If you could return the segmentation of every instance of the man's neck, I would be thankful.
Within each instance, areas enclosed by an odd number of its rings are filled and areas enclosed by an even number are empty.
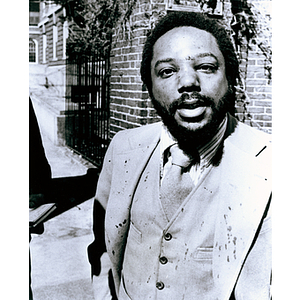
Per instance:
[[[198,138],[194,137],[190,141],[187,137],[183,140],[179,140],[174,137],[168,129],[164,125],[164,129],[167,133],[169,137],[167,144],[174,143],[178,142],[179,146],[187,153],[191,155],[197,162],[200,158],[205,160],[209,163],[213,159],[223,140],[224,135],[226,131],[227,126],[227,122],[228,116],[227,118],[227,114],[215,131],[208,140],[207,139],[204,143],[202,139],[200,134]]]

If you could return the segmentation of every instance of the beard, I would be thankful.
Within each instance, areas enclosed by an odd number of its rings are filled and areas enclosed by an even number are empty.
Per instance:
[[[171,103],[169,107],[164,106],[151,95],[153,105],[165,125],[173,136],[178,142],[180,148],[193,157],[198,157],[198,149],[200,148],[209,142],[217,132],[221,123],[224,119],[227,112],[231,112],[235,102],[234,93],[230,86],[224,96],[219,100],[216,106],[214,99],[207,96],[202,95],[198,92],[193,92],[190,94],[185,93],[181,95],[181,97]],[[184,108],[194,108],[199,106],[210,107],[212,112],[209,122],[202,127],[195,129],[187,128],[181,125],[176,121],[175,116],[177,109]],[[189,99],[197,99],[197,102],[190,105],[185,101]]]

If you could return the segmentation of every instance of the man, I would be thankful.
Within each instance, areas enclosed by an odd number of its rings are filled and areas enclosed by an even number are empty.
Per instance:
[[[225,30],[213,21],[197,13],[178,12],[169,14],[161,20],[146,41],[141,67],[142,79],[148,90],[153,103],[163,122],[120,132],[113,139],[107,152],[99,179],[94,205],[94,227],[95,241],[89,248],[89,256],[92,267],[94,285],[98,287],[98,299],[112,299],[104,285],[107,281],[108,268],[111,268],[116,295],[120,299],[270,299],[271,256],[270,205],[271,194],[270,161],[270,144],[268,135],[239,122],[233,117],[235,100],[235,85],[238,74],[238,63],[233,47]],[[105,251],[102,239],[104,213],[105,209],[105,237],[107,252],[102,255],[100,265],[100,255]]]

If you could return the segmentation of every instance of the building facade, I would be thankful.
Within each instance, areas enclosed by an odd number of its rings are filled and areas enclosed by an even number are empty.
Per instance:
[[[140,65],[144,43],[148,33],[158,16],[162,15],[174,10],[180,10],[199,11],[199,1],[163,0],[136,0],[135,6],[130,17],[130,24],[132,29],[130,39],[123,40],[114,35],[110,56],[109,89],[109,123],[109,139],[118,131],[125,129],[140,126],[160,120],[153,108],[147,92],[140,79]],[[63,122],[66,97],[66,91],[70,90],[69,83],[66,79],[67,43],[69,26],[65,8],[55,4],[54,1],[38,0],[30,0],[29,11],[29,60],[31,75],[30,92],[36,95],[36,100],[54,106],[56,124],[51,131],[60,136],[58,143],[64,143],[64,127]],[[262,49],[259,44],[253,44],[250,49],[240,52],[240,66],[244,80],[244,90],[247,96],[245,100],[236,106],[239,119],[250,125],[271,133],[272,129],[272,80],[267,76],[266,71],[269,66]],[[215,9],[211,12],[216,18],[221,19],[228,24],[232,21],[232,15],[231,4],[241,5],[246,0],[217,0]],[[255,9],[259,11],[263,19],[271,18],[270,13],[271,0],[247,0]],[[265,29],[271,31],[270,27]]]
[[[40,85],[44,85],[45,88],[48,88],[46,95],[49,97],[53,97],[64,98],[65,92],[65,75],[66,53],[66,49],[68,34],[68,23],[66,19],[66,14],[65,9],[51,1],[30,0],[29,10],[29,64],[36,64],[40,66],[37,70],[36,79]],[[35,68],[30,66],[32,70],[34,74]]]
[[[134,29],[132,33],[132,38],[129,42],[123,41],[116,41],[112,50],[111,61],[112,66],[111,77],[111,117],[110,122],[111,134],[113,135],[120,130],[127,128],[139,126],[157,121],[158,117],[153,109],[146,90],[142,85],[139,72],[143,46],[148,32],[157,16],[175,10],[180,10],[199,11],[199,1],[161,0],[138,0],[132,15],[131,24]],[[244,79],[244,89],[246,92],[246,97],[245,101],[237,103],[236,107],[238,116],[240,120],[250,125],[271,133],[272,129],[272,80],[269,79],[266,73],[266,60],[263,52],[258,45],[251,45],[251,49],[245,49],[244,53],[239,57],[240,61],[240,69]],[[218,0],[216,9],[214,10],[215,17],[223,19],[225,23],[229,24],[232,20],[231,6],[233,2],[240,4],[244,0],[229,1],[231,0]],[[252,6],[261,13],[262,20],[271,18],[271,0],[249,0]],[[269,27],[264,30],[271,30]]]

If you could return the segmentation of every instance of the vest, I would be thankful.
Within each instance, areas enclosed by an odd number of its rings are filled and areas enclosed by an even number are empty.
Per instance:
[[[158,144],[141,177],[136,189],[132,204],[129,230],[124,258],[119,296],[119,300],[126,299],[192,299],[214,299],[214,283],[212,271],[212,257],[216,211],[220,200],[218,187],[220,180],[220,167],[212,167],[203,175],[198,184],[185,200],[168,223],[159,198],[160,174],[160,156]],[[157,166],[154,173],[153,165]],[[150,172],[149,164],[153,167]]]

